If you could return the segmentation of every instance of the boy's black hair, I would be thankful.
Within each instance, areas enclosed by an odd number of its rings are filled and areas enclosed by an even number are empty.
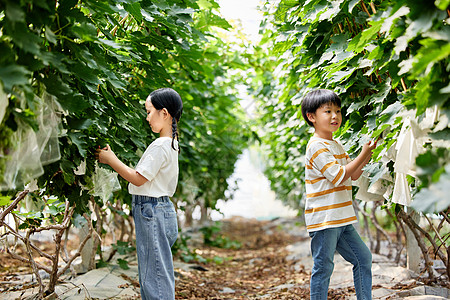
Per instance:
[[[302,114],[304,119],[310,126],[314,127],[313,123],[308,119],[307,114],[310,113],[315,113],[317,109],[326,104],[330,103],[334,104],[341,108],[341,101],[338,95],[331,90],[323,89],[318,89],[308,93],[303,99],[301,105]]]
[[[172,147],[175,151],[174,142],[175,138],[179,141],[178,127],[177,125],[180,118],[182,114],[183,106],[182,100],[179,94],[174,90],[170,88],[160,88],[150,93],[149,97],[151,102],[155,109],[160,110],[166,108],[169,113],[172,117]],[[178,152],[180,152],[180,147],[178,144]]]

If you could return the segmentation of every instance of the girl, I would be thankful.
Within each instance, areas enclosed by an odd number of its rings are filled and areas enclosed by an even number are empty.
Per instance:
[[[142,156],[135,169],[129,167],[119,160],[111,150],[109,145],[102,149],[97,150],[97,158],[100,163],[108,164],[120,175],[129,182],[129,191],[132,196],[132,212],[135,223],[140,288],[142,299],[175,299],[175,283],[171,248],[177,238],[178,230],[176,213],[173,205],[169,198],[173,196],[176,189],[178,178],[178,156],[179,150],[177,125],[182,113],[183,104],[181,98],[177,92],[169,88],[163,88],[153,91],[147,98],[145,104],[147,115],[147,120],[153,132],[158,133],[160,137],[151,143]]]

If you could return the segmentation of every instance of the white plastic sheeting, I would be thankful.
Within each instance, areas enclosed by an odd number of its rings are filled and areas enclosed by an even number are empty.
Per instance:
[[[8,99],[6,94],[4,92],[1,83],[0,84],[0,124],[2,123],[4,115],[5,115],[6,109],[8,105]]]
[[[418,123],[416,119],[412,116],[408,116],[406,117],[396,143],[395,148],[397,153],[394,165],[395,177],[394,189],[392,197],[392,202],[401,204],[409,207],[412,201],[410,187],[407,180],[407,175],[416,177],[415,162],[417,156],[425,151],[424,144],[431,141],[427,135],[430,130],[439,119],[439,111],[436,106],[427,109],[425,113],[425,117]]]
[[[59,146],[58,135],[60,131],[61,125],[60,117],[58,113],[60,109],[58,104],[54,98],[48,94],[44,94],[42,98],[37,100],[35,115],[39,130],[36,132],[29,126],[25,124],[18,124],[18,128],[11,137],[11,140],[15,146],[8,150],[8,155],[1,158],[5,161],[6,166],[3,175],[3,179],[0,183],[0,190],[6,190],[20,188],[25,184],[38,177],[44,173],[43,166],[59,160],[61,156]]]
[[[19,123],[18,128],[11,137],[14,144],[12,148],[8,149],[7,155],[0,157],[5,163],[3,178],[0,182],[0,190],[21,189],[27,184],[26,188],[36,190],[37,188],[35,179],[44,173],[43,166],[58,161],[61,157],[58,136],[62,135],[61,115],[63,111],[59,104],[54,97],[46,93],[41,98],[36,98],[35,119],[38,125],[38,130],[35,132],[29,125]],[[108,200],[111,196],[113,192],[119,190],[121,187],[117,177],[117,173],[101,168],[96,163],[96,170],[93,176],[93,181],[94,189],[90,191],[94,196],[98,196],[104,201]],[[2,120],[8,104],[8,96],[5,94],[0,85],[0,123]],[[84,160],[79,167],[73,172],[77,175],[85,175],[86,163]]]
[[[98,164],[96,161],[95,172],[93,176],[93,181],[94,189],[90,192],[94,196],[99,196],[104,203],[111,198],[113,192],[121,189],[121,187],[118,178],[118,174],[115,172],[98,166]]]
[[[417,122],[416,111],[404,111],[399,113],[403,118],[403,125],[395,143],[388,150],[383,152],[381,159],[384,165],[391,160],[394,161],[394,180],[386,174],[376,182],[370,185],[368,176],[365,171],[356,184],[359,188],[356,198],[363,201],[379,201],[385,199],[391,199],[392,202],[401,204],[406,206],[410,206],[412,200],[410,187],[407,180],[407,175],[416,177],[415,163],[416,157],[425,151],[424,144],[431,141],[427,134],[433,126],[437,123],[436,128],[442,122],[439,122],[445,115],[440,116],[439,108],[435,107],[430,107],[425,111],[424,118]]]
[[[418,127],[416,122],[407,118],[403,124],[395,146],[397,153],[394,165],[395,175],[394,192],[393,190],[392,202],[404,205],[409,206],[411,202],[410,188],[407,179],[407,175],[415,176],[415,160],[418,155],[419,151],[417,143]]]
[[[368,202],[375,201],[383,201],[388,198],[392,191],[391,183],[392,179],[387,175],[370,185],[370,181],[366,172],[364,172],[357,181],[356,184],[359,188],[355,198],[364,201]]]

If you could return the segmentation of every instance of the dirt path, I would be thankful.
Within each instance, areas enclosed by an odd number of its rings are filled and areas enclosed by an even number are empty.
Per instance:
[[[245,219],[225,220],[222,227],[222,234],[232,240],[238,241],[243,245],[238,250],[199,246],[196,252],[212,262],[199,264],[205,270],[194,270],[187,272],[178,269],[180,275],[176,285],[176,299],[252,299],[268,297],[272,299],[309,299],[309,290],[307,286],[309,282],[309,272],[303,269],[295,270],[293,263],[286,260],[288,253],[285,247],[303,239],[289,235],[279,228],[268,228],[271,223]],[[296,288],[290,289],[286,287],[293,284],[298,285],[305,285],[305,288]],[[213,262],[214,257],[224,261],[220,264]]]
[[[242,246],[237,249],[226,249],[204,245],[200,230],[193,231],[192,239],[196,253],[206,259],[204,263],[192,262],[188,264],[180,262],[179,258],[175,259],[176,283],[176,299],[309,299],[309,281],[312,262],[309,252],[309,238],[303,227],[297,226],[294,219],[280,219],[266,222],[240,218],[222,221],[222,230],[213,240],[238,241]],[[115,263],[72,278],[69,274],[61,280],[58,290],[59,299],[80,300],[88,298],[97,299],[139,299],[138,269],[135,254],[120,256],[129,262],[129,269],[122,269]],[[408,270],[379,255],[374,255],[373,276],[374,281],[373,292],[374,299],[385,300],[409,299],[410,300],[449,299],[450,291],[442,287],[427,285],[413,278]],[[1,299],[22,299],[37,293],[37,282],[30,282],[31,278],[29,267],[9,258],[5,253],[0,253],[0,283]],[[335,266],[328,293],[328,299],[337,300],[356,300],[353,284],[351,265],[336,255]]]
[[[296,299],[309,300],[309,284],[312,261],[309,252],[309,238],[303,228],[296,226],[294,220],[279,220],[265,222],[240,218],[234,218],[223,222],[221,234],[229,239],[238,241],[242,244],[241,248],[235,250],[204,246],[200,241],[196,246],[197,253],[208,260],[208,263],[199,263],[195,269],[177,268],[176,299]],[[447,299],[450,290],[440,287],[427,286],[411,277],[410,272],[382,256],[374,254],[373,277],[373,299],[413,299],[417,300],[432,299]],[[340,256],[335,256],[335,267],[328,292],[328,300],[343,300],[356,299],[351,269],[351,265],[343,260]]]

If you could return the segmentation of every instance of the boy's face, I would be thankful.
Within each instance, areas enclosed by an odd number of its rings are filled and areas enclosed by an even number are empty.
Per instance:
[[[308,118],[313,124],[315,129],[315,133],[320,137],[328,139],[332,139],[332,135],[340,126],[342,121],[341,108],[333,103],[327,103],[317,109],[315,113],[309,113]]]

